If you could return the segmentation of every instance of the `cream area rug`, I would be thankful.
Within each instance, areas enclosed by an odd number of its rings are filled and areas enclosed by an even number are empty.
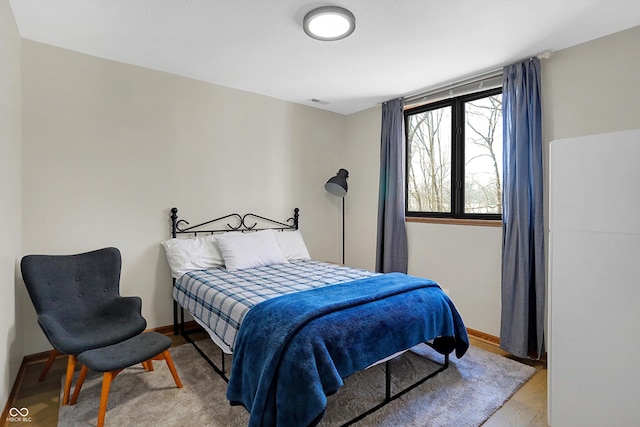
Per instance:
[[[214,427],[247,426],[248,414],[243,407],[231,407],[225,397],[226,384],[189,343],[169,349],[184,387],[178,390],[163,360],[154,362],[154,372],[145,371],[141,365],[128,368],[121,372],[112,383],[105,422],[105,426],[187,426],[191,427],[202,426]],[[449,368],[381,409],[358,422],[355,426],[447,426],[464,427],[479,426],[507,401],[535,372],[535,368],[472,346],[461,360],[452,356]],[[345,380],[345,386],[335,395],[330,397],[326,413],[320,426],[339,426],[384,400],[384,365],[379,365],[353,375]],[[60,407],[58,426],[96,426],[102,375],[89,372],[76,405]],[[443,358],[424,344],[391,361],[393,391],[407,385],[438,368],[430,359],[439,361]],[[209,340],[201,340],[198,345],[218,364],[220,359],[217,347]]]

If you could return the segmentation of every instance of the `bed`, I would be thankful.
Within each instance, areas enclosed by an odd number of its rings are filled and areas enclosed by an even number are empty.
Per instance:
[[[426,381],[448,367],[450,352],[462,358],[469,345],[464,323],[455,306],[436,282],[399,273],[381,274],[311,259],[299,230],[299,210],[295,208],[293,217],[281,222],[253,214],[230,214],[192,226],[177,215],[178,210],[171,209],[171,239],[163,242],[173,277],[174,330],[183,334],[227,383],[227,398],[231,404],[244,406],[250,413],[250,426],[315,425],[322,419],[329,395],[336,393],[348,376],[371,366],[385,362],[420,343],[427,343],[444,357],[439,369],[424,376],[406,389],[391,394],[389,363],[385,367],[385,397],[381,403],[351,420],[346,426],[359,420]],[[184,310],[188,311],[222,351],[220,364],[213,362],[200,350],[184,328]],[[225,354],[232,359],[229,376],[225,365]]]

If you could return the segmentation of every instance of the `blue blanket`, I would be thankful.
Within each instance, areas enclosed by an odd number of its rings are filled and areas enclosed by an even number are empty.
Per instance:
[[[250,426],[306,426],[315,424],[323,417],[327,402],[326,396],[333,394],[343,385],[342,379],[390,355],[438,337],[451,337],[452,346],[444,351],[449,352],[455,348],[457,357],[462,357],[469,345],[465,327],[454,305],[435,282],[398,273],[392,273],[282,296],[262,302],[248,312],[238,334],[227,393],[227,397],[232,405],[243,405],[250,413]]]

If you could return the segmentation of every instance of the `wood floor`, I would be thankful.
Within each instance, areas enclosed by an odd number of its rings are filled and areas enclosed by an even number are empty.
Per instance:
[[[37,382],[44,363],[34,363],[27,366],[16,394],[16,399],[12,406],[16,408],[28,408],[31,421],[27,423],[2,420],[4,427],[23,425],[28,425],[32,427],[57,427],[61,378],[64,374],[66,367],[66,358],[58,358],[54,363],[46,378],[43,382]],[[505,403],[483,426],[488,427],[501,427],[505,426],[524,427],[547,427],[547,370],[545,364],[538,362],[528,362],[537,369],[536,374]],[[471,337],[471,344],[482,349],[509,357],[506,353],[493,345]],[[170,335],[175,345],[183,344],[185,340],[181,337]]]

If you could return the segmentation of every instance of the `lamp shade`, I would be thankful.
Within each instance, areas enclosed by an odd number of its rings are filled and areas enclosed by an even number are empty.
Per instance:
[[[336,175],[328,180],[325,186],[326,191],[335,196],[340,197],[345,197],[348,190],[348,186],[347,181],[349,174],[346,169],[340,169]]]

